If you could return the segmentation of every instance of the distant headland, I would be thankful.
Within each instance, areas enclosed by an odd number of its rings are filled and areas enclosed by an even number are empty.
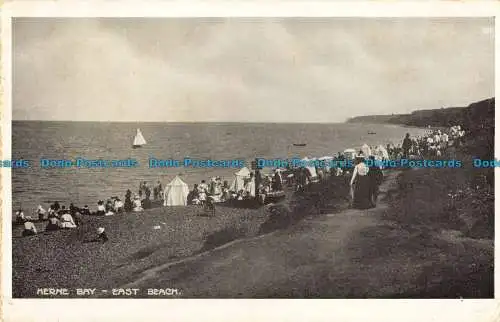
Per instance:
[[[458,124],[464,125],[468,128],[479,126],[485,127],[492,126],[494,129],[494,115],[495,97],[477,102],[473,103],[466,107],[454,107],[437,109],[421,110],[415,111],[409,114],[375,115],[361,116],[349,118],[345,123],[391,124],[424,127],[430,126],[433,127],[449,127]],[[476,122],[480,120],[479,124]]]

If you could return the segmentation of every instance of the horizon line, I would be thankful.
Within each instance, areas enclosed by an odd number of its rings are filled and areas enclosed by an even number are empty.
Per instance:
[[[107,121],[85,120],[24,120],[12,119],[11,122],[64,122],[87,123],[169,123],[173,124],[190,123],[209,123],[216,124],[220,123],[241,124],[279,124],[341,124],[346,123],[348,119],[343,121],[331,122],[316,122],[312,121],[304,122],[290,122],[268,121],[128,121]]]
[[[330,122],[318,121],[320,122],[312,121],[303,122],[295,121],[286,122],[276,121],[153,121],[119,120],[115,121],[87,120],[41,120],[43,119],[36,120],[16,119],[12,118],[11,122],[17,121],[18,122],[78,122],[85,123],[83,122],[91,123],[89,122],[98,123],[216,123],[247,124],[251,123],[258,124],[256,123],[273,124],[337,124],[348,123],[348,121],[354,118],[380,116],[393,116],[410,115],[416,112],[446,109],[466,108],[474,104],[495,99],[495,95],[489,97],[474,101],[464,106],[443,106],[439,108],[418,108],[407,112],[376,114],[350,115],[352,116],[347,117],[342,121],[334,121]]]

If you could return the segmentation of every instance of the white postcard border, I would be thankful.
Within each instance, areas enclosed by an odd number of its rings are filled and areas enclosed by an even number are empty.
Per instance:
[[[220,321],[256,320],[287,321],[385,321],[495,321],[500,315],[500,301],[496,300],[207,300],[169,299],[153,300],[131,299],[74,299],[70,300],[60,299],[12,299],[11,234],[11,170],[2,168],[2,255],[2,303],[5,321],[97,321],[106,320],[135,321],[148,320],[160,317],[173,321],[215,320]],[[486,17],[498,16],[500,5],[492,1],[430,2],[315,2],[270,2],[170,1],[159,2],[143,1],[104,1],[70,2],[21,1],[5,4],[2,10],[2,61],[3,105],[1,125],[2,143],[2,159],[10,159],[11,149],[12,90],[11,17],[219,17],[226,16],[237,17],[475,17],[479,16]],[[497,94],[499,86],[499,67],[496,63],[495,89]],[[500,137],[495,135],[495,155],[499,155]],[[496,169],[495,186],[500,187],[499,169]],[[495,273],[495,290],[499,289],[500,282]],[[498,265],[498,248],[495,252],[495,266]],[[500,202],[496,197],[495,208],[499,210]],[[498,54],[500,46],[496,39],[495,49]],[[500,31],[499,26],[495,25],[496,35]],[[499,125],[500,121],[497,115],[495,125]],[[495,228],[500,227],[497,220]]]

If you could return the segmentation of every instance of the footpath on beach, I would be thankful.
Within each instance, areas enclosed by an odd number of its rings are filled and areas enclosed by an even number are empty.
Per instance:
[[[357,294],[379,292],[384,292],[383,284],[387,286],[393,283],[386,278],[394,278],[394,274],[386,274],[387,264],[366,270],[359,263],[363,256],[361,241],[366,238],[364,232],[387,224],[377,219],[376,214],[387,210],[387,204],[381,201],[376,208],[365,210],[348,209],[335,214],[311,215],[290,228],[254,238],[239,240],[191,258],[159,266],[143,272],[138,279],[122,286],[143,288],[167,285],[181,290],[181,296],[190,297],[274,297],[306,297],[315,295],[344,297],[353,292]],[[388,190],[394,187],[396,177],[400,171],[390,171],[381,187],[380,200],[383,200]],[[400,270],[401,278],[409,280],[406,272]],[[326,289],[329,285],[333,286],[330,292]],[[378,239],[374,234],[371,238]]]
[[[385,212],[390,210],[385,198],[397,188],[397,177],[401,171],[390,171],[381,187],[380,201],[376,208],[365,210],[348,209],[338,213],[308,216],[292,227],[262,236],[235,241],[223,246],[198,255],[148,269],[121,287],[154,288],[161,286],[179,288],[181,297],[321,297],[326,298],[411,296],[415,294],[424,295],[439,286],[443,278],[437,275],[422,279],[432,265],[449,266],[460,258],[460,247],[449,253],[439,253],[440,243],[460,245],[464,242],[458,237],[444,234],[427,241],[428,236],[420,236],[421,232],[410,233],[395,223],[382,218]],[[471,247],[483,247],[484,243],[478,242]]]

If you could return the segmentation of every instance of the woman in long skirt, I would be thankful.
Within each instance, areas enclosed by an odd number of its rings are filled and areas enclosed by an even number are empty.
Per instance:
[[[355,160],[356,165],[354,168],[353,174],[351,180],[351,189],[353,193],[352,207],[358,209],[367,209],[372,207],[371,192],[370,186],[371,181],[369,175],[368,177],[369,168],[364,162],[364,157],[358,156]]]

